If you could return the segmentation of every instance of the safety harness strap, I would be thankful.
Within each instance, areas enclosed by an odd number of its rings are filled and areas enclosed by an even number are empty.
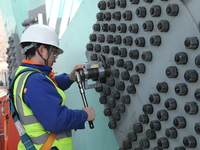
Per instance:
[[[19,113],[17,112],[14,104],[14,99],[13,95],[14,83],[18,76],[24,73],[20,78],[18,82],[18,85],[16,89],[16,93],[19,94],[21,91],[23,84],[24,79],[34,73],[41,73],[44,75],[43,73],[33,68],[27,68],[22,70],[16,75],[15,75],[10,83],[9,93],[7,94],[10,94],[10,107],[12,112],[12,116],[15,123],[15,125],[19,133],[22,142],[26,148],[26,150],[36,150],[36,149],[33,144],[33,143],[39,145],[43,144],[42,149],[40,150],[43,150],[50,149],[55,139],[58,140],[63,139],[61,138],[71,137],[71,131],[66,132],[62,133],[56,135],[52,133],[49,135],[48,133],[41,135],[37,137],[29,137],[27,133],[25,131],[22,125],[27,125],[35,123],[39,122],[38,121],[33,115],[25,116],[24,116],[21,100],[18,95],[16,98],[16,103]],[[20,122],[19,120],[20,117]]]
[[[49,150],[51,147],[56,137],[57,136],[53,133],[51,133],[44,144],[43,145],[40,150]]]
[[[15,125],[18,131],[21,138],[21,140],[24,145],[26,149],[27,150],[36,150],[36,149],[33,144],[30,138],[25,131],[22,125],[19,120],[19,116],[14,105],[13,88],[14,83],[18,76],[25,72],[26,71],[31,71],[33,73],[37,73],[35,72],[39,73],[38,72],[36,69],[28,68],[29,69],[24,69],[20,71],[17,75],[14,76],[10,83],[9,88],[8,94],[10,95],[10,106],[12,114],[13,119],[15,123]]]

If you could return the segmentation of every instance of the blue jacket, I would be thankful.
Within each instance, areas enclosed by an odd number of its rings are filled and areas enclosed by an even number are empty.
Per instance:
[[[40,73],[33,73],[28,79],[25,86],[26,92],[24,92],[24,100],[27,105],[31,109],[38,120],[43,126],[46,131],[49,131],[55,133],[59,133],[74,129],[83,129],[85,128],[84,124],[88,117],[87,113],[83,110],[72,110],[70,109],[66,106],[62,106],[60,105],[62,100],[59,94],[50,80]],[[69,79],[69,75],[64,73],[63,74],[55,76],[55,80],[57,83],[59,88],[63,90],[65,90],[69,88],[73,82]],[[41,71],[47,75],[51,72],[52,68],[48,66],[35,64],[27,63],[22,62],[22,66],[32,67],[37,69]]]

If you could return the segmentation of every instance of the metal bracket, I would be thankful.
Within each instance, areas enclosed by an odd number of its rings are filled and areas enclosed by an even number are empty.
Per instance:
[[[10,110],[10,106],[9,95],[7,95],[6,99],[1,102],[2,103],[1,112],[4,117],[5,113],[5,104],[7,101],[8,105],[8,113],[6,117],[8,117],[9,119],[11,111]]]
[[[101,83],[91,84],[89,86],[88,81],[89,80],[85,80],[84,85],[84,89],[90,89],[94,88],[101,87]]]

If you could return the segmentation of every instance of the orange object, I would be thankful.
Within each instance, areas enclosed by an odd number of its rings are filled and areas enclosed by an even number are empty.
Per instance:
[[[49,150],[51,147],[56,137],[57,136],[53,133],[51,133],[44,144],[43,145],[40,150]]]
[[[0,113],[0,150],[17,150],[17,146],[20,139],[20,136],[18,135],[18,131],[17,131],[13,120],[11,115],[8,114],[10,114],[8,110],[9,108],[9,104],[10,103],[6,102],[4,104],[5,110],[4,108],[4,112],[3,116],[1,110]],[[2,101],[6,99],[6,95],[2,97],[0,97],[0,109],[2,109]]]

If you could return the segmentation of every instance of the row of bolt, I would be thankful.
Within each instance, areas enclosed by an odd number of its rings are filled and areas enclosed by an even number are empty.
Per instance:
[[[176,4],[169,4],[166,9],[166,11],[167,15],[172,16],[177,16],[179,12],[179,6]],[[101,10],[106,10],[106,7],[108,7],[108,9],[113,9],[117,8],[115,7],[116,5],[114,0],[110,1],[107,2],[107,3],[104,1],[100,1],[98,4],[98,8]],[[150,13],[152,17],[158,17],[160,16],[162,11],[160,6],[158,5],[153,5],[150,9]],[[138,17],[145,17],[147,12],[145,7],[138,7],[135,12]],[[133,19],[132,18],[132,13],[131,11],[127,11],[122,15],[124,19],[129,20]],[[121,8],[125,8],[126,6],[126,0],[122,0],[124,1],[122,2],[118,0],[117,2],[117,6],[119,6]],[[99,21],[103,21],[104,15],[100,13],[98,13],[97,16],[97,20]],[[118,19],[121,18],[121,15],[116,17],[116,14],[112,15],[112,18],[116,20],[120,20]],[[132,0],[131,4],[135,4],[137,3]],[[104,17],[107,18],[111,18],[111,15],[107,16],[109,17]]]
[[[121,23],[117,26],[116,24],[110,24],[104,23],[100,25],[101,24],[97,23],[93,25],[93,30],[96,32],[101,32],[99,31],[106,32],[113,32],[113,33],[117,31],[120,33],[126,33],[128,31],[131,33],[136,33],[136,35],[139,31],[139,25],[135,23],[136,24],[132,24],[127,27],[127,24],[125,23]],[[168,32],[170,27],[170,25],[168,21],[166,20],[160,20],[157,25],[157,29],[161,32]],[[152,31],[153,31],[155,25],[154,24],[151,20],[148,20],[143,23],[142,27],[145,32]]]

